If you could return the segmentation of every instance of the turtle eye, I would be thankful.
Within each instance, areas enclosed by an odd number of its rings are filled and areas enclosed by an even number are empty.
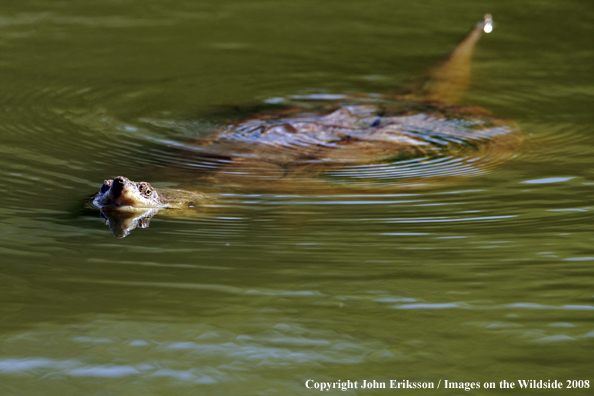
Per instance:
[[[149,196],[152,194],[152,191],[149,189],[146,190],[146,195]]]

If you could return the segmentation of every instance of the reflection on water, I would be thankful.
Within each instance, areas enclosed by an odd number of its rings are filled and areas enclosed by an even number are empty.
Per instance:
[[[114,235],[119,238],[125,238],[133,230],[137,228],[147,228],[150,223],[150,219],[157,213],[159,209],[154,209],[132,212],[124,212],[101,209],[100,212],[101,216],[106,220],[106,223]]]
[[[594,298],[592,291],[592,115],[592,6],[586,2],[546,0],[534,7],[502,2],[485,11],[484,4],[464,1],[451,4],[360,2],[346,0],[339,3],[206,1],[166,4],[158,0],[93,4],[69,0],[65,2],[6,4],[0,16],[3,88],[0,98],[0,257],[0,393],[24,395],[107,394],[303,394],[306,380],[493,381],[523,379],[587,380],[591,375]],[[115,240],[99,215],[84,208],[84,200],[98,190],[104,178],[123,174],[134,180],[157,181],[155,188],[177,188],[183,181],[172,176],[189,164],[174,145],[222,126],[225,120],[202,117],[224,106],[296,100],[320,95],[382,92],[400,86],[435,62],[484,12],[492,12],[499,24],[477,49],[473,85],[464,100],[518,123],[526,140],[512,158],[476,173],[473,163],[455,156],[370,167],[361,164],[325,175],[337,184],[431,172],[465,173],[471,177],[395,190],[347,189],[340,191],[256,191],[213,184],[207,179],[190,187],[211,192],[217,200],[208,215],[190,218],[153,216],[148,230],[135,230],[133,237]]]

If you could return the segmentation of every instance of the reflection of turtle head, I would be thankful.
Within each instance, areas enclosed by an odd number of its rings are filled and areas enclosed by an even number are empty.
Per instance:
[[[133,212],[129,211],[122,211],[117,209],[105,207],[101,209],[101,216],[105,219],[105,223],[109,226],[114,235],[118,238],[125,238],[134,228],[146,228],[149,226],[150,220],[158,211],[158,209],[139,209]]]
[[[93,200],[93,204],[100,208],[116,208],[122,211],[135,211],[139,209],[154,208],[162,207],[163,203],[157,192],[149,183],[143,182],[133,182],[127,178],[122,176],[118,176],[112,180],[105,180],[99,192]]]

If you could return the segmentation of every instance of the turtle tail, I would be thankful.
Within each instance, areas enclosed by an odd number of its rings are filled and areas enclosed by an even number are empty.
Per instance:
[[[408,88],[406,93],[418,99],[433,101],[440,101],[450,103],[457,103],[467,88],[470,80],[472,55],[475,47],[483,33],[490,33],[493,28],[493,22],[491,14],[486,14],[481,22],[479,22],[439,64],[429,70],[426,76],[422,78]]]

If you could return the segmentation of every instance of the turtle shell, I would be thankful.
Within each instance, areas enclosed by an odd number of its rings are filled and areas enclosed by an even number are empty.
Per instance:
[[[319,98],[315,96],[286,102],[283,107],[227,124],[204,136],[179,143],[184,152],[184,167],[205,172],[225,183],[252,185],[255,181],[282,182],[312,179],[353,184],[380,183],[392,184],[413,178],[476,175],[496,163],[511,156],[521,139],[513,122],[493,116],[482,108],[450,105],[438,102],[425,102],[369,96]]]

